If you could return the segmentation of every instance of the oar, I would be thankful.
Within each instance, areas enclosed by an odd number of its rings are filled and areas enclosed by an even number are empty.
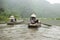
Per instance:
[[[44,23],[40,23],[47,26],[52,26],[52,25]]]
[[[44,23],[40,23],[47,26],[52,26],[52,25]],[[28,24],[26,21],[25,24]]]

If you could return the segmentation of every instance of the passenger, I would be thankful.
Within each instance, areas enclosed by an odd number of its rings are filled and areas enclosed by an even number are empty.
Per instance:
[[[38,19],[34,22],[37,23],[38,23]]]
[[[15,20],[16,22],[16,17]]]

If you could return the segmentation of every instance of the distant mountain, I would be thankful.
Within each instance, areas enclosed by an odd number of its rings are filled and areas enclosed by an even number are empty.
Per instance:
[[[37,16],[37,17],[41,17],[54,18],[60,17],[60,4],[51,4],[47,1],[45,0],[4,0],[2,1],[5,11],[7,11],[9,13],[14,13],[22,17],[31,17],[29,16],[33,13],[31,12],[35,12]]]

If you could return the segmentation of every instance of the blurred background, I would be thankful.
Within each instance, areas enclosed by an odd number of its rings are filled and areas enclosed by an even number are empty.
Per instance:
[[[43,19],[52,20],[60,20],[60,1],[58,0],[0,0],[0,21],[7,21],[10,16],[13,15],[17,18],[24,18],[22,19],[27,18],[29,18],[32,13],[34,12],[37,16],[38,19],[39,17],[42,21]]]

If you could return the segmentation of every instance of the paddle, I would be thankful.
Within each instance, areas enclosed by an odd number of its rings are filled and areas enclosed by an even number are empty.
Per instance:
[[[52,26],[52,25],[44,23],[40,23],[47,26]]]
[[[41,22],[41,24],[48,26],[52,26],[52,25],[44,23]],[[28,24],[26,21],[25,24]]]

